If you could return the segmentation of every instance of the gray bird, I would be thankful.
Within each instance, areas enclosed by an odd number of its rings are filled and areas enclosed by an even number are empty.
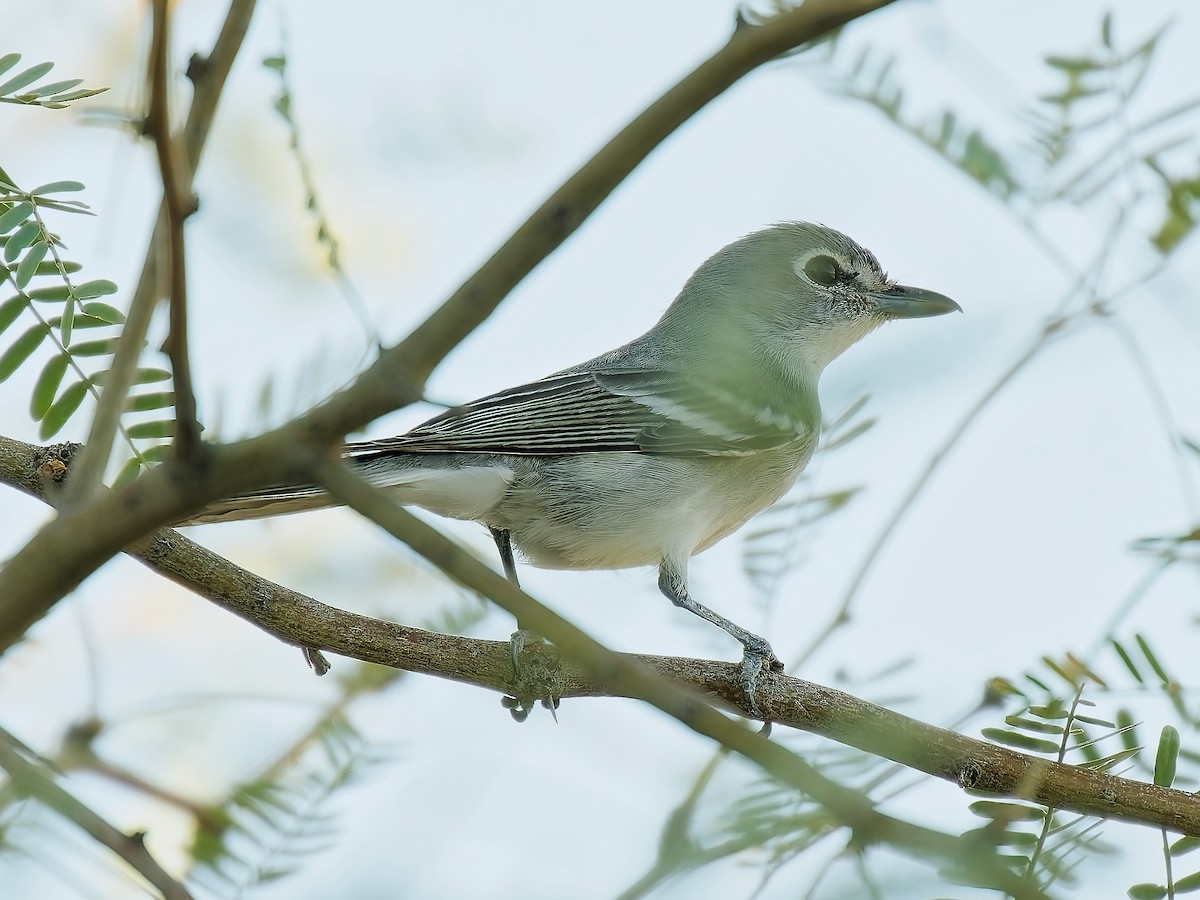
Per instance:
[[[779,499],[793,485],[816,449],[821,423],[817,386],[822,369],[851,345],[889,319],[938,316],[961,308],[945,295],[893,282],[870,252],[839,232],[814,224],[788,221],[746,236],[718,251],[693,274],[661,319],[645,334],[610,352],[542,379],[447,410],[398,438],[346,444],[344,458],[401,504],[420,506],[443,516],[484,523],[496,541],[507,577],[516,582],[512,547],[534,566],[564,569],[614,569],[656,565],[660,590],[675,604],[725,630],[745,648],[741,673],[749,707],[757,713],[754,688],[763,666],[782,669],[768,642],[694,600],[687,587],[688,561]],[[335,501],[314,486],[282,485],[213,504],[188,524],[268,516],[328,506]]]

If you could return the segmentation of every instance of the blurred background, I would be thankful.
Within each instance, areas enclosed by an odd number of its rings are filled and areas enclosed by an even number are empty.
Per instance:
[[[837,41],[756,70],[671,136],[433,375],[428,397],[452,404],[535,378],[624,342],[649,328],[701,260],[738,236],[784,218],[824,222],[869,247],[895,278],[955,297],[965,315],[888,325],[831,365],[821,386],[827,420],[849,414],[788,500],[692,563],[694,595],[769,640],[794,673],[974,736],[1023,704],[976,710],[991,678],[1004,678],[1031,697],[1075,692],[1042,660],[1073,654],[1093,671],[1085,693],[1106,720],[1132,706],[1150,753],[1161,725],[1173,722],[1193,750],[1197,577],[1195,543],[1143,540],[1186,534],[1200,522],[1200,401],[1200,252],[1190,229],[1200,204],[1196,61],[1200,13],[1182,0],[1116,5],[1106,28],[1103,3],[900,2],[849,26]],[[693,832],[701,846],[731,848],[703,866],[659,854],[663,825],[714,757],[711,744],[653,710],[625,700],[572,700],[517,727],[488,692],[335,659],[331,676],[315,679],[298,653],[121,557],[110,562],[0,661],[0,724],[49,757],[73,749],[78,765],[63,784],[123,829],[147,831],[146,844],[172,871],[191,869],[198,896],[603,898],[652,887],[660,897],[817,897],[973,895],[893,852],[846,855],[846,834],[798,839],[773,803],[797,805],[745,763],[724,761],[699,793]],[[604,141],[728,38],[736,6],[728,2],[376,4],[261,3],[227,87],[196,182],[201,208],[187,224],[194,368],[207,433],[228,441],[283,421],[337,387],[423,319]],[[143,98],[150,18],[145,3],[59,1],[8,13],[1,49],[111,91],[62,111],[0,107],[0,163],[20,186],[79,179],[96,218],[60,215],[50,221],[89,277],[115,280],[119,308],[136,282],[161,190],[152,146],[132,136]],[[397,621],[503,640],[514,626],[351,512],[331,511],[278,520],[192,529],[188,535],[245,567],[332,605]],[[652,572],[562,573],[522,569],[525,589],[616,650],[736,659],[738,647],[659,596]],[[9,801],[0,814],[0,879],[5,897],[139,897],[144,893],[106,851],[44,809]],[[1148,829],[1104,824],[1108,853],[1089,853],[1063,894],[1114,897],[1135,881],[1162,880],[1162,837]],[[956,833],[981,824],[956,786],[901,772],[878,793],[888,811]],[[173,5],[176,70],[212,45],[225,5],[183,0]],[[777,738],[851,785],[884,771],[824,741],[777,731]],[[0,495],[0,553],[11,556],[50,513],[9,490]],[[27,407],[37,365],[0,384],[3,433],[37,442]],[[1178,690],[1139,684],[1109,642],[1136,649],[1133,665],[1148,674],[1151,651]],[[439,409],[424,404],[373,423],[368,436],[397,434]],[[728,843],[750,833],[751,800],[781,818],[760,842]],[[489,561],[492,541],[477,525],[438,523]],[[197,822],[224,825],[222,846],[193,848]],[[336,239],[340,271],[332,270],[319,225]],[[57,439],[83,440],[87,421],[79,417]],[[179,78],[174,107],[185,109],[190,85]]]

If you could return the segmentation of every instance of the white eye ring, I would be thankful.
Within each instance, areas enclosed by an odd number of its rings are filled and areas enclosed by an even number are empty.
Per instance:
[[[839,261],[831,255],[823,253],[816,253],[795,262],[795,269],[796,273],[812,283],[824,287],[830,287],[839,282],[846,280],[846,273]]]

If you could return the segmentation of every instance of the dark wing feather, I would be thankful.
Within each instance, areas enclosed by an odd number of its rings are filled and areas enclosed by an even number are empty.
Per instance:
[[[460,407],[452,408],[399,437],[350,445],[349,451],[356,457],[387,452],[489,453],[519,455],[561,455],[608,451],[645,452],[666,455],[742,455],[791,443],[808,432],[807,426],[766,408],[756,409],[742,398],[697,381],[655,370],[623,370],[611,372],[568,372],[491,395]]]

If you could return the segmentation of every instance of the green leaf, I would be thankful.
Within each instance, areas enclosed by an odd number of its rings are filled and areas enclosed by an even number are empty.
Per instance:
[[[1200,873],[1195,873],[1176,880],[1174,884],[1174,890],[1176,894],[1189,893],[1200,890]]]
[[[1144,683],[1143,677],[1127,652],[1121,644],[1113,638],[1110,642],[1113,648],[1121,660],[1133,677],[1139,684]]]
[[[141,462],[137,457],[127,460],[119,471],[114,480],[113,487],[122,487],[135,479],[141,470]]]
[[[286,59],[281,56],[267,56],[262,61],[262,65],[266,68],[278,71],[282,71],[286,65]]]
[[[1132,900],[1160,900],[1168,894],[1165,886],[1148,883],[1142,883],[1131,886],[1127,892],[1127,896]]]
[[[27,69],[0,85],[0,96],[11,94],[32,83],[47,74],[55,65],[51,62],[44,62]]]
[[[72,356],[83,357],[110,355],[115,351],[119,338],[111,338],[82,342],[68,346]]]
[[[975,815],[995,820],[1010,821],[1044,821],[1046,814],[1046,810],[1040,807],[1034,807],[1021,804],[986,800],[981,800],[970,804],[968,808]]]
[[[155,392],[145,394],[131,395],[126,399],[126,412],[142,412],[172,407],[174,403],[174,392]]]
[[[142,459],[147,462],[161,462],[166,456],[169,447],[166,444],[144,448],[141,453]]]
[[[1048,734],[1062,734],[1065,729],[1063,725],[1041,722],[1015,715],[1005,716],[1005,723],[1015,728]]]
[[[117,289],[117,285],[110,280],[102,279],[89,281],[77,286],[75,290],[75,296],[81,300],[86,300],[105,295],[116,293]]]
[[[1200,848],[1200,838],[1185,836],[1180,838],[1170,845],[1170,854],[1175,857],[1184,855]]]
[[[19,295],[11,298],[4,302],[0,307],[0,333],[3,333],[20,315],[28,306],[28,302],[24,296]]]
[[[1177,764],[1180,747],[1180,739],[1178,730],[1170,725],[1163,727],[1160,737],[1154,769],[1154,783],[1159,786],[1166,787],[1171,787],[1176,776]]]
[[[1101,24],[1101,40],[1104,46],[1108,49],[1113,49],[1112,24],[1112,13],[1110,9],[1104,14]]]
[[[1164,684],[1168,684],[1172,681],[1168,676],[1156,657],[1145,638],[1140,633],[1134,636],[1137,643],[1148,663]]]
[[[76,304],[74,298],[69,296],[65,306],[64,306],[59,327],[60,333],[60,340],[64,346],[69,346],[72,340],[73,329],[75,320]]]
[[[148,367],[136,369],[133,377],[132,384],[145,384],[165,381],[171,379],[171,373],[165,369]],[[92,375],[92,382],[97,385],[104,386],[110,371],[106,369]]]
[[[168,420],[137,423],[129,426],[126,430],[131,439],[145,439],[168,438],[174,436],[175,422]]]
[[[138,368],[135,373],[133,384],[145,384],[165,381],[169,381],[172,376],[171,372],[165,369],[157,368]]]
[[[49,249],[48,244],[44,241],[38,241],[31,246],[16,268],[15,277],[15,282],[18,288],[24,288],[34,276],[37,267],[45,257]]]
[[[114,307],[100,302],[90,302],[82,305],[82,311],[86,314],[93,317],[115,325],[119,325],[125,323],[125,317],[123,313]]]
[[[0,57],[0,75],[12,68],[21,58],[21,54],[13,52]]]
[[[31,92],[29,92],[29,96],[36,98],[43,98],[62,93],[76,87],[82,83],[83,79],[71,79],[68,80],[41,85]],[[37,191],[33,191],[30,193],[37,193]]]
[[[48,335],[49,331],[47,327],[39,323],[28,330],[12,345],[0,355],[0,383],[12,375],[39,346]]]
[[[31,400],[30,412],[34,420],[41,420],[46,414],[50,408],[69,364],[70,358],[67,354],[57,354],[44,367],[33,389]]]
[[[70,288],[64,284],[54,286],[34,289],[27,292],[27,296],[32,300],[42,302],[54,302],[59,303],[65,301],[69,296],[70,292]]]
[[[1088,761],[1080,767],[1099,771],[1107,771],[1119,763],[1132,758],[1141,752],[1142,747],[1131,747],[1116,752],[1107,756]]]
[[[36,275],[56,274],[60,273],[59,265],[56,261],[51,260],[39,264]],[[61,264],[61,271],[68,274],[80,271],[83,266],[77,262],[64,260]]]
[[[72,327],[81,329],[99,327],[110,327],[112,324],[101,319],[83,314],[75,314],[73,318]],[[47,324],[54,328],[62,329],[63,317],[57,316],[47,319]]]
[[[84,382],[76,382],[66,389],[53,404],[42,419],[39,431],[40,437],[44,440],[53,436],[63,427],[77,409],[88,392],[88,384]]]
[[[41,232],[40,226],[36,220],[28,220],[12,235],[8,239],[5,244],[5,262],[10,263],[14,261],[18,255],[37,240]]]
[[[7,233],[19,223],[27,220],[34,210],[34,204],[29,201],[22,201],[12,206],[0,215],[0,234]]]
[[[1020,733],[998,728],[985,728],[980,731],[984,737],[997,743],[1033,752],[1048,753],[1057,753],[1059,749],[1059,743],[1036,738]]]
[[[82,182],[67,180],[63,180],[44,184],[30,191],[29,194],[34,195],[63,192],[73,192],[85,190],[85,186]]]

